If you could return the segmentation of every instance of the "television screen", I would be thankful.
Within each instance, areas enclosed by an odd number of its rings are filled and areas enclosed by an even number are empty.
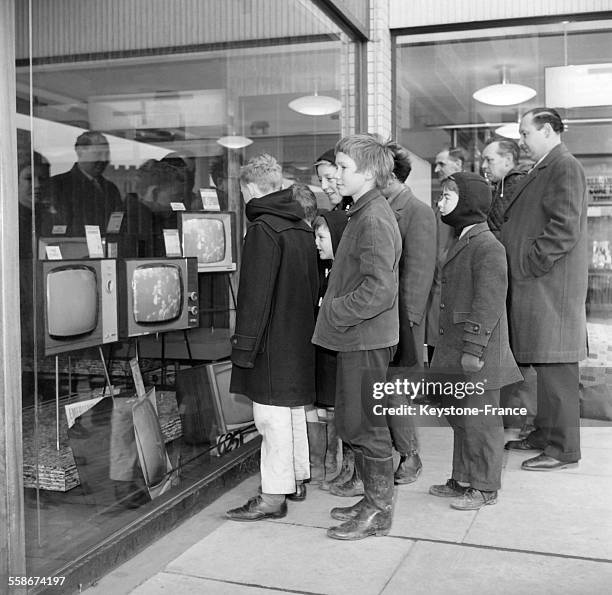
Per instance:
[[[180,316],[182,308],[182,301],[183,292],[179,266],[164,263],[139,266],[134,269],[132,279],[133,305],[133,313],[134,319],[137,323],[151,324],[169,322],[175,320]]]
[[[185,254],[196,255],[199,263],[205,264],[218,263],[224,259],[226,251],[226,240],[224,230],[223,221],[216,219],[186,219],[183,228],[183,243]]]
[[[173,257],[165,258],[127,258],[118,260],[119,335],[121,339],[126,338],[197,327],[199,323],[199,309],[197,260],[193,258]]]
[[[93,332],[97,326],[98,312],[98,297],[96,275],[95,269],[85,266],[67,267],[53,270],[47,275],[46,294],[46,310],[47,330],[49,335],[54,338],[65,339]]]
[[[236,258],[234,245],[235,225],[235,214],[231,212],[216,212],[198,211],[194,212],[178,212],[178,224],[181,232],[183,255],[198,258],[198,272],[220,272],[236,270]]]
[[[40,356],[47,356],[118,341],[117,300],[116,282],[117,278],[116,260],[110,259],[88,259],[68,260],[46,260],[39,263],[39,280],[41,291],[37,292],[37,307],[33,316],[40,316],[41,320],[38,326]]]

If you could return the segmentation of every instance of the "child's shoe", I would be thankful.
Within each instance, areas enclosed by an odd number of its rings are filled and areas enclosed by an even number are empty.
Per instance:
[[[458,510],[478,510],[484,506],[496,504],[497,500],[497,491],[483,491],[472,488],[468,488],[462,496],[450,504],[451,507]]]
[[[447,498],[454,498],[461,497],[469,488],[460,485],[456,480],[451,478],[452,479],[447,480],[446,484],[440,485],[434,485],[430,487],[429,492],[430,494],[438,497]]]

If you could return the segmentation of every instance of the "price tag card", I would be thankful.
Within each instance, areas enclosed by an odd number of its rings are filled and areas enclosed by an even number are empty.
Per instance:
[[[87,245],[90,258],[104,258],[104,251],[99,226],[93,225],[85,225],[85,229]]]
[[[66,233],[67,227],[66,225],[54,225],[52,228],[52,235],[63,235]]]
[[[178,257],[182,256],[179,234],[178,229],[164,229],[163,231],[165,247],[166,255],[168,257]]]
[[[62,256],[61,251],[59,246],[48,245],[45,247],[47,259],[50,260],[61,260]]]
[[[220,211],[220,207],[219,200],[217,194],[216,189],[208,188],[200,188],[199,192],[202,200],[203,210]]]
[[[144,398],[146,394],[145,388],[137,357],[130,360],[130,366],[135,386],[136,392],[138,398]]]
[[[173,211],[185,211],[186,209],[184,203],[180,202],[171,202],[170,204],[172,212]]]
[[[107,234],[118,234],[120,231],[124,215],[124,212],[120,211],[112,212],[109,218],[106,230]]]

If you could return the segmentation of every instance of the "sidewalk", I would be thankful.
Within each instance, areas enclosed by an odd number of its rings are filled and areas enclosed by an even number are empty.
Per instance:
[[[240,523],[224,520],[223,511],[242,504],[257,490],[258,476],[247,480],[87,590],[87,595],[132,593],[136,595],[183,594],[261,595],[279,593],[384,595],[405,594],[507,594],[541,593],[581,595],[609,592],[612,579],[612,426],[582,427],[582,460],[579,466],[549,473],[521,471],[520,462],[536,453],[506,453],[502,490],[497,504],[472,513],[450,509],[448,501],[428,495],[429,485],[443,482],[449,477],[452,445],[451,428],[427,427],[420,428],[424,472],[415,484],[397,487],[394,523],[389,536],[344,543],[327,538],[324,530],[335,522],[328,516],[331,507],[351,504],[357,500],[339,498],[317,489],[310,489],[305,503],[289,503],[289,513],[283,520]]]

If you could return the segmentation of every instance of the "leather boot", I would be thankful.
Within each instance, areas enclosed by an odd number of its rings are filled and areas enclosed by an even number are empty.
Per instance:
[[[310,483],[314,485],[320,484],[325,479],[325,455],[327,443],[326,424],[322,422],[307,422],[307,431],[309,447],[310,471]]]
[[[393,457],[381,459],[368,457],[360,453],[356,458],[356,464],[362,472],[364,484],[364,499],[353,507],[351,511],[346,512],[350,515],[356,511],[354,516],[341,525],[328,529],[327,535],[332,538],[342,540],[356,540],[365,538],[372,535],[381,536],[389,533],[392,524],[394,484],[393,473],[394,468]]]
[[[338,463],[337,459],[339,442],[335,424],[335,417],[334,413],[328,412],[328,415],[326,423],[327,439],[327,447],[325,457],[325,479],[328,481],[335,477],[339,472]]]
[[[354,469],[354,452],[348,444],[342,442],[342,453],[343,455],[341,468],[337,476],[330,481],[321,482],[320,489],[327,491],[331,490],[331,486],[337,486],[342,485],[349,481],[353,475]]]
[[[417,451],[413,450],[407,455],[402,454],[400,458],[400,462],[394,476],[395,484],[409,484],[415,482],[422,470],[422,463]]]
[[[355,452],[354,459],[355,457],[355,462],[352,475],[349,480],[342,484],[338,484],[334,483],[330,485],[330,493],[331,493],[337,496],[346,497],[352,497],[362,495],[364,494],[364,485],[362,480],[357,462],[357,455]]]

